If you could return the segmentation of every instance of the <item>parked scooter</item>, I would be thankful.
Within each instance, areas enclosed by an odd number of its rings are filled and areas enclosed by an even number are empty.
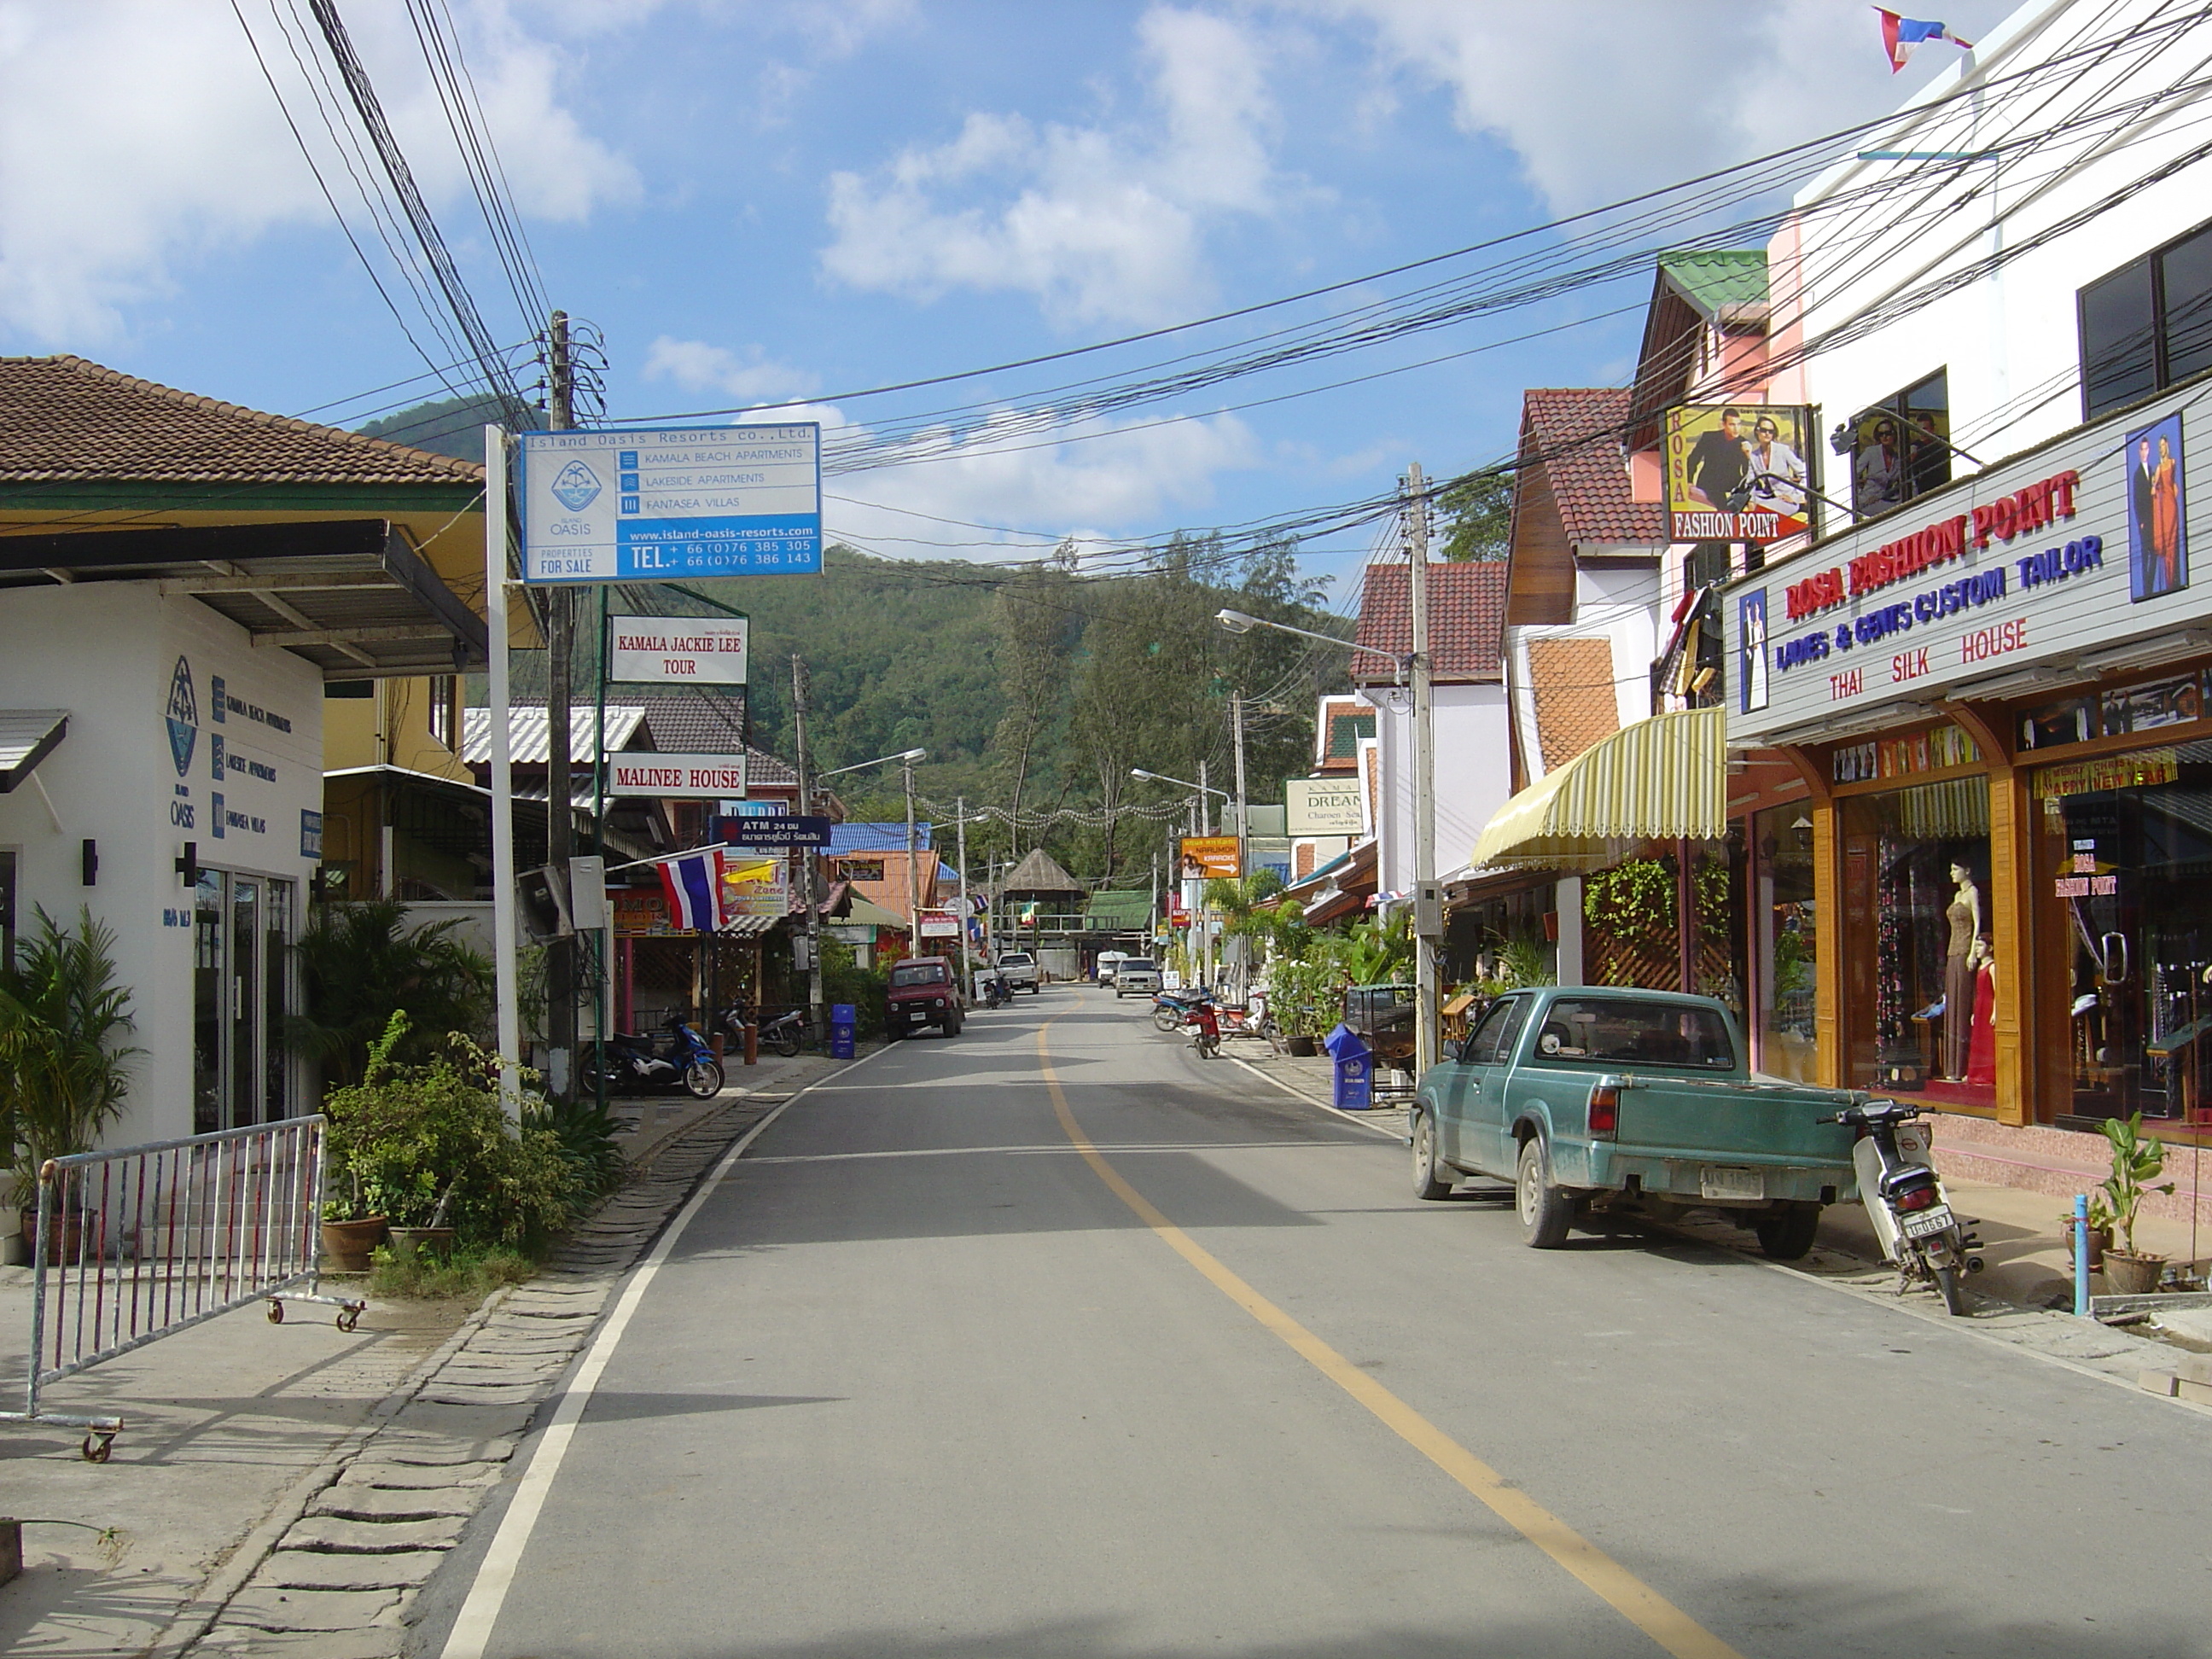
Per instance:
[[[1914,1282],[1932,1283],[1953,1316],[1969,1312],[1963,1277],[1983,1269],[1983,1258],[1972,1253],[1980,1242],[1960,1223],[1929,1160],[1929,1140],[1918,1108],[1879,1098],[1838,1114],[1833,1121],[1856,1130],[1853,1155],[1862,1199],[1887,1259],[1899,1267],[1900,1289]]]
[[[810,1036],[810,1018],[806,1008],[794,1008],[770,1020],[759,1021],[757,1011],[741,1002],[724,1011],[719,1019],[721,1029],[742,1048],[746,1024],[757,1022],[756,1040],[761,1047],[770,1047],[785,1057],[796,1056]]]
[[[1013,1000],[1013,990],[1004,974],[994,971],[982,975],[981,981],[985,1008],[993,1009],[1011,1006]]]
[[[1218,1010],[1210,999],[1198,1003],[1188,1014],[1192,1048],[1202,1060],[1218,1057],[1220,1047],[1221,1030]]]
[[[1197,1006],[1210,1000],[1210,994],[1204,987],[1157,992],[1153,997],[1152,1019],[1156,1028],[1164,1032],[1172,1033],[1184,1027]]]
[[[663,1027],[671,1037],[663,1042],[644,1034],[616,1034],[603,1046],[586,1050],[580,1079],[586,1090],[597,1093],[603,1085],[608,1095],[629,1095],[684,1091],[700,1099],[712,1098],[722,1090],[725,1075],[707,1040],[680,1016],[674,1016]]]

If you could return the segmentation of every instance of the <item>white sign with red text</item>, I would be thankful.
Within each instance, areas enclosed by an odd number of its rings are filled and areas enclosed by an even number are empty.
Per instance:
[[[747,764],[744,754],[726,755],[625,752],[607,755],[607,793],[610,797],[742,799],[746,793]]]
[[[684,684],[746,685],[750,623],[747,619],[615,616],[608,618],[609,677],[613,681]]]

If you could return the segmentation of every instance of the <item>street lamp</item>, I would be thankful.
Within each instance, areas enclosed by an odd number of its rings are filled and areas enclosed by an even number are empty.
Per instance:
[[[1393,661],[1402,674],[1414,661],[1414,653],[1397,653],[1342,638],[1257,617],[1226,607],[1216,612],[1215,621],[1231,634],[1245,635],[1258,628],[1286,633],[1354,652],[1362,652]]]
[[[905,811],[905,838],[908,865],[909,946],[919,954],[917,848],[915,811],[913,767],[927,757],[925,749],[915,748],[896,754],[823,772],[817,775],[823,779],[896,762],[902,768]]]

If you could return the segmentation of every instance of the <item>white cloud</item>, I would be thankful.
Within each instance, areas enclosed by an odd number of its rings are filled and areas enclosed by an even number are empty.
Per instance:
[[[1350,23],[1370,33],[1383,65],[1410,82],[1449,92],[1462,130],[1495,136],[1519,155],[1528,180],[1554,210],[1571,210],[1733,162],[1884,112],[1928,77],[1944,53],[1925,49],[1910,73],[1892,79],[1871,9],[1856,0],[1778,0],[1757,8],[1733,0],[1548,0],[1541,7],[1468,4],[1463,0],[1282,0],[1283,9]],[[2012,9],[2012,0],[1951,0],[1942,16],[1971,39]]]
[[[330,215],[229,7],[160,0],[82,0],[68,5],[0,0],[0,335],[46,344],[112,337],[124,307],[167,289],[173,268],[212,252],[229,250],[286,224],[330,225]],[[574,221],[636,187],[631,169],[585,132],[561,101],[562,49],[523,30],[501,0],[456,7],[477,87],[520,209],[526,216]],[[471,237],[459,159],[399,8],[355,7],[349,24],[392,127],[450,241],[465,249]],[[293,56],[265,7],[246,7],[263,53],[336,190],[349,191]]]
[[[741,403],[763,402],[804,396],[818,388],[818,376],[767,359],[760,348],[753,345],[742,353],[706,343],[660,336],[650,343],[641,375],[647,380],[667,380],[691,392],[720,393]]]
[[[1035,125],[1021,116],[971,112],[957,136],[939,145],[909,148],[872,176],[840,171],[830,179],[829,217],[834,238],[821,257],[827,273],[854,287],[931,298],[954,288],[1031,293],[1060,322],[1152,322],[1185,313],[1209,293],[1204,246],[1208,222],[1218,215],[1273,213],[1292,193],[1273,169],[1269,148],[1276,117],[1264,80],[1265,46],[1245,23],[1207,13],[1162,7],[1146,12],[1137,27],[1141,50],[1152,71],[1146,117],[1116,125]]]

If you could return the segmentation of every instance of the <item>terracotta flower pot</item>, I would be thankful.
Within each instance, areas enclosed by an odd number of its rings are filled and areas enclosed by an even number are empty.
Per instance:
[[[2108,1248],[2103,1256],[2103,1272],[2109,1292],[2117,1295],[2142,1295],[2155,1292],[2167,1262],[2163,1256],[2131,1254]]]
[[[2112,1236],[2110,1227],[2092,1227],[2088,1232],[2087,1265],[2094,1272],[2101,1267],[2106,1250],[2110,1247]],[[2073,1218],[2063,1218],[2063,1236],[2069,1262],[2074,1259],[2075,1223]]]
[[[50,1266],[76,1263],[82,1251],[83,1227],[81,1213],[57,1213],[49,1216],[46,1261]],[[36,1209],[27,1206],[20,1211],[20,1231],[26,1251],[26,1261],[35,1260],[37,1222]]]
[[[441,1259],[450,1252],[455,1231],[450,1226],[392,1226],[388,1231],[393,1258],[401,1261],[411,1260],[418,1254]]]
[[[371,1252],[384,1238],[387,1230],[386,1218],[380,1216],[339,1222],[325,1221],[319,1225],[324,1271],[337,1273],[367,1273],[371,1266]]]

